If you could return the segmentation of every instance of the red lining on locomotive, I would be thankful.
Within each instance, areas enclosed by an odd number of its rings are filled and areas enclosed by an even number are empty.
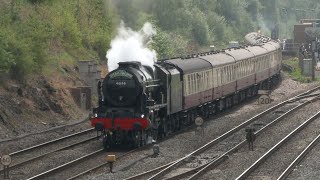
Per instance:
[[[115,118],[114,121],[114,129],[118,129],[119,126],[121,130],[132,130],[133,128],[134,123],[140,123],[143,129],[149,128],[150,122],[147,118]],[[100,122],[104,124],[104,129],[113,129],[112,126],[112,119],[110,118],[102,118],[98,117],[96,118],[92,118],[91,120],[91,124],[94,128],[95,127],[96,123]]]

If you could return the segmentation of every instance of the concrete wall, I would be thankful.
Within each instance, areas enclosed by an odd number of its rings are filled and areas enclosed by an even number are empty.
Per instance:
[[[99,80],[103,81],[103,78],[101,78],[101,70],[98,69],[98,64],[91,60],[83,60],[85,61],[80,61],[78,62],[79,72],[81,77],[85,82],[86,87],[90,88],[90,97],[89,95],[85,95],[86,101],[89,101],[90,98],[90,107],[89,105],[85,105],[90,108],[91,108],[92,104],[91,98],[95,96],[98,97],[98,93],[97,86]],[[79,89],[79,87],[74,89],[77,89],[71,91],[74,92],[75,96],[74,98],[75,100],[79,106],[79,107],[84,106],[83,101],[80,101],[81,95],[78,89]],[[87,90],[84,90],[82,87],[82,93]],[[97,102],[93,102],[94,104]]]
[[[91,60],[86,60],[84,61],[80,61],[78,62],[80,77],[85,81],[87,86],[90,86],[92,91],[91,90],[92,94],[93,95],[97,96],[97,84],[100,79],[101,81],[101,72],[102,71],[98,70],[98,64]]]
[[[70,88],[70,90],[71,94],[76,104],[82,109],[87,110],[91,109],[91,87],[87,86],[80,86],[82,87]]]

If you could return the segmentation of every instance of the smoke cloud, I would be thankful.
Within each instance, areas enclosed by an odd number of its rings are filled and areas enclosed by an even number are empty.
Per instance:
[[[108,67],[109,72],[117,68],[118,68],[118,63],[121,62],[139,61],[143,65],[149,66],[153,68],[154,63],[157,59],[156,58],[156,52],[153,50],[148,48],[147,45],[152,42],[152,37],[157,33],[150,23],[145,23],[141,30],[137,32],[133,31],[131,28],[125,27],[124,23],[122,22],[119,27],[117,36],[111,41],[111,49],[107,51]]]

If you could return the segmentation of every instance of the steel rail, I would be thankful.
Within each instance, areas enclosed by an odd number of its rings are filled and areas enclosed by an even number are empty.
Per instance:
[[[198,149],[183,157],[173,163],[169,166],[164,169],[150,178],[149,179],[149,180],[153,180],[158,179],[173,168],[174,167],[178,165],[183,161],[193,155],[198,154],[204,151],[214,145],[220,142],[228,137],[234,133],[238,131],[246,126],[252,122],[256,120],[264,114],[273,110],[285,103],[281,103],[281,104],[276,105],[261,113],[248,120],[234,128],[223,134],[211,141],[206,144]]]
[[[314,147],[319,142],[320,138],[320,134],[305,148],[299,155],[286,169],[278,178],[277,180],[283,180],[287,178],[292,171],[303,159]]]
[[[67,163],[61,165],[47,171],[41,173],[32,177],[31,177],[26,180],[38,179],[43,178],[49,175],[62,169],[72,165],[76,163],[78,163],[86,159],[96,155],[102,152],[104,152],[104,149],[101,149],[96,151],[83,156]]]
[[[97,138],[95,137],[91,137],[93,138],[89,138],[82,141],[71,144],[60,148],[49,152],[47,152],[38,156],[33,157],[29,159],[10,166],[10,169],[16,168],[20,166],[22,166],[27,163],[31,163],[29,162],[34,161],[48,155],[53,153],[56,152],[63,150],[79,145],[95,139]],[[0,170],[0,173],[4,172],[3,171],[3,170],[4,169]]]
[[[223,134],[196,150],[185,156],[175,161],[170,165],[165,168],[156,174],[149,178],[149,180],[153,180],[160,179],[164,174],[168,172],[176,166],[177,166],[182,163],[185,159],[189,158],[189,157],[202,152],[203,151],[220,142],[228,137],[235,132],[236,132],[254,121],[265,114],[270,112],[279,107],[285,104],[290,102],[295,101],[295,99],[313,92],[319,90],[320,86],[317,86],[317,87],[297,95],[282,102],[274,106],[273,106],[266,110],[256,115],[243,123]]]
[[[69,178],[66,180],[70,180],[75,179],[88,173],[92,171],[102,167],[103,166],[107,165],[110,162],[107,162],[103,163],[92,168],[80,173]],[[141,147],[141,148],[131,150],[122,154],[119,156],[117,156],[117,160],[118,160],[130,154],[131,153],[135,152],[144,148],[145,147]]]
[[[100,168],[108,164],[108,162],[104,162],[106,163],[101,163],[101,164],[94,167],[81,173],[74,176],[68,179],[68,180],[75,179],[84,175]],[[170,135],[163,138],[162,137],[160,142],[164,141],[173,137],[180,133],[182,133],[186,131],[192,127],[189,126],[185,128],[176,132],[175,133]],[[129,151],[126,155],[133,152],[141,150],[147,148],[151,147],[152,144],[150,145],[143,146],[137,149],[135,149],[131,151]],[[169,162],[168,164],[170,164]],[[149,173],[151,173],[150,171]]]
[[[40,174],[44,174],[40,176],[46,176],[55,172],[56,171],[62,170],[62,168],[67,168],[67,167],[79,162],[80,162],[88,158],[89,157],[96,155],[96,153],[102,152],[105,150],[103,149],[97,151],[84,156],[77,159],[69,163],[64,164],[60,166],[47,171],[45,171],[49,173],[42,173]],[[103,163],[87,170],[75,175],[73,177],[67,178],[70,179],[75,179],[83,175],[99,168],[108,164],[110,162],[107,162]],[[143,149],[147,148],[151,146],[142,146],[142,147],[135,149],[129,151],[122,154],[118,156],[117,155],[117,159],[120,159],[132,153],[141,150],[145,150]],[[38,177],[35,178],[38,179]]]
[[[238,144],[234,147],[226,152],[222,155],[216,159],[210,162],[209,162],[195,173],[189,178],[189,180],[193,180],[198,178],[207,171],[207,170],[217,166],[226,160],[229,155],[235,152],[239,149],[244,145],[245,145],[247,141],[245,140],[244,140]],[[310,100],[298,105],[299,106],[294,107],[275,119],[271,122],[265,126],[261,128],[261,129],[254,133],[256,136],[260,136],[262,133],[263,132],[287,116],[292,112],[304,106],[317,100],[319,96],[315,98],[311,100]]]
[[[255,170],[264,162],[275,152],[291,138],[299,132],[320,115],[320,111],[318,112],[307,120],[294,130],[290,133],[284,138],[274,146],[261,157],[253,164],[240,175],[235,179],[237,180],[243,180],[245,179]]]
[[[320,95],[320,93],[314,93],[316,94],[311,94],[307,95],[299,96],[294,99],[295,101],[305,98],[313,97],[318,96]]]
[[[105,163],[101,163],[101,164],[89,169],[74,176],[67,179],[70,180],[75,179],[88,173],[95,170],[100,168],[108,164],[108,162],[103,162]],[[118,157],[117,158],[118,160],[134,152],[140,151],[145,149],[151,147],[152,143],[151,145],[142,146],[142,147],[135,149],[129,151],[125,153]],[[148,157],[150,156],[147,156],[144,158]],[[160,168],[159,166],[158,168]]]
[[[150,170],[136,175],[123,179],[126,180],[132,180],[137,179],[148,174],[152,173],[156,171],[158,171],[167,167],[173,163],[175,162],[171,162],[169,163],[164,165]]]
[[[93,131],[94,129],[95,128],[91,128],[89,129],[88,129],[75,133],[62,137],[52,140],[33,146],[17,151],[9,154],[11,156],[13,156],[30,150],[40,147],[62,140],[75,136],[86,133],[90,131]]]
[[[293,97],[294,98],[306,95],[311,93],[320,89],[320,86],[317,86],[307,91]],[[292,99],[291,97],[290,99]]]

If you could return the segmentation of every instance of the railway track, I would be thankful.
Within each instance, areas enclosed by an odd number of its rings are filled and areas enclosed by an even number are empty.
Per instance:
[[[311,144],[307,145],[305,150],[302,154],[297,156],[300,160],[308,151],[312,149],[311,147],[315,145],[315,143],[319,140],[319,136],[318,132],[313,132],[308,131],[308,127],[316,124],[315,120],[319,118],[320,114],[320,110],[318,112],[309,118],[280,141],[270,149],[240,175],[235,179],[239,180],[248,179],[253,179],[258,176],[264,176],[268,171],[272,171],[274,177],[276,172],[279,172],[279,169],[283,169],[283,164],[290,164],[290,159],[294,159],[296,154],[299,154],[300,150],[300,146],[296,143],[299,139],[305,141],[311,138],[312,140]],[[289,170],[294,166],[290,165],[288,170],[286,169],[280,174],[279,179],[283,179]],[[286,158],[281,158],[284,154],[285,149],[288,149],[290,146],[290,154],[286,153]],[[273,161],[272,166],[271,165],[268,161]],[[298,136],[303,136],[298,138],[294,138]]]
[[[10,153],[15,163],[11,167],[11,173],[12,177],[17,179],[24,178],[28,176],[28,179],[44,179],[48,178],[59,179],[75,179],[84,175],[90,172],[101,168],[107,165],[106,159],[106,155],[111,153],[110,152],[106,152],[102,149],[95,150],[87,153],[79,157],[72,159],[63,163],[55,162],[55,165],[45,165],[50,163],[48,156],[57,156],[64,153],[64,151],[68,151],[72,150],[79,145],[83,145],[87,143],[96,139],[96,136],[92,137],[95,132],[94,129],[90,129],[50,141],[30,147],[25,149]],[[20,171],[22,167],[25,170],[32,162],[43,164],[48,167],[42,167],[34,171],[26,170],[31,173],[26,173],[22,174],[14,171]],[[143,147],[126,152],[114,152],[117,158],[117,161],[131,153],[151,147],[151,145]],[[64,141],[76,136],[79,140],[81,138],[78,136],[89,136],[85,134],[91,134],[91,136],[81,140],[71,143],[69,141],[67,145],[59,146],[57,143]],[[161,140],[165,140],[175,135],[173,134]],[[98,141],[96,147],[101,147],[100,141]],[[187,128],[183,130],[176,133],[180,133],[189,129]],[[28,154],[38,154],[35,156],[31,156]],[[51,149],[47,151],[42,148]],[[40,154],[35,152],[40,151]],[[64,172],[68,171],[68,173]]]
[[[278,180],[287,179],[297,179],[297,177],[301,177],[305,179],[314,179],[318,177],[319,177],[319,171],[317,171],[318,168],[316,167],[318,163],[320,143],[319,145],[320,138],[319,134],[313,141],[306,146],[303,150],[286,168],[278,178]]]
[[[141,151],[145,149],[151,147],[149,146],[145,146],[140,148],[134,149],[128,151],[120,152],[122,151],[112,152],[107,152],[103,150],[105,149],[100,149],[94,152],[84,155],[79,158],[61,165],[31,177],[27,180],[42,179],[50,178],[55,179],[67,179],[69,180],[78,178],[92,171],[107,165],[109,163],[105,160],[108,154],[116,155],[117,161],[121,159],[134,152]]]
[[[261,137],[260,136],[267,134],[266,131],[272,132],[273,131],[274,132],[269,134],[278,134],[279,136],[283,136],[285,134],[280,131],[284,131],[279,128],[287,123],[283,122],[279,122],[282,118],[283,120],[281,121],[286,121],[290,120],[289,115],[291,115],[297,111],[301,108],[308,105],[313,102],[318,100],[318,96],[310,101],[305,102],[296,107],[289,111],[283,114],[279,117],[275,119],[270,123],[255,133],[258,137],[258,141],[265,142],[264,137],[259,138]],[[204,174],[209,171],[213,168],[218,168],[218,166],[229,159],[229,157],[234,155],[246,144],[247,144],[246,140],[244,140],[236,146],[225,153],[218,158],[204,166],[204,167],[199,168],[196,173],[192,175],[189,179],[195,179],[201,177],[202,174]],[[242,161],[238,159],[239,160],[234,160],[237,158],[232,158],[234,159],[233,161],[229,161],[229,163],[234,165],[235,166],[245,166],[245,163],[239,163]],[[273,144],[272,140],[268,140],[266,144]],[[225,169],[230,166],[223,166],[222,169]],[[266,148],[270,146],[264,145],[263,148]],[[225,174],[233,174],[229,172],[229,173],[225,172]],[[255,157],[255,155],[252,155],[253,160]],[[269,174],[274,173],[274,171],[270,172],[269,173]],[[277,127],[274,127],[276,123],[277,123]],[[276,137],[272,137],[272,139],[276,139]],[[243,154],[246,152],[241,152],[239,153]],[[280,129],[277,131],[273,129],[275,129]],[[251,152],[247,152],[248,155]],[[236,155],[239,156],[244,156],[242,155]],[[278,124],[283,123],[283,125]],[[232,168],[230,167],[230,172]],[[246,151],[244,150],[242,149],[242,151]],[[236,172],[236,170],[233,171]],[[299,110],[302,111],[304,110]],[[262,144],[264,143],[259,143]],[[237,163],[232,163],[235,162]]]
[[[48,177],[54,177],[58,179],[75,179],[84,175],[90,172],[98,169],[106,165],[108,163],[105,161],[106,153],[105,154],[102,149],[100,149],[93,152],[87,154],[81,157],[48,170],[33,176],[28,179],[44,179]],[[293,103],[306,98],[310,98],[319,95],[319,93],[310,93],[317,91],[320,87],[318,87],[306,92],[301,94],[279,104],[272,107],[248,120],[224,134],[213,140],[200,148],[194,152],[180,159],[170,163],[164,166],[157,168],[157,170],[151,170],[148,172],[146,172],[127,179],[139,179],[139,177],[146,177],[146,174],[152,174],[152,177],[149,179],[157,179],[158,174],[162,174],[160,177],[163,177],[163,172],[167,172],[167,169],[172,170],[177,166],[181,164],[184,160],[202,152],[227,138],[234,133],[253,123],[267,113],[273,112],[278,108],[286,104],[293,104]],[[80,141],[69,144],[70,145],[60,146],[58,149],[55,144],[56,149],[48,151],[44,153],[39,153],[39,155],[31,158],[25,158],[19,161],[15,161],[16,157],[22,156],[40,148],[65,140],[69,138],[85,134],[86,133],[94,132],[92,128],[84,131],[60,138],[28,148],[16,152],[10,153],[14,160],[13,169],[23,166],[31,162],[44,157],[55,152],[58,152],[78,145],[83,144],[96,138],[95,137],[91,137]],[[193,169],[189,173],[189,177],[201,171],[201,169],[210,164],[208,163],[204,165]],[[119,159],[137,150],[137,149],[132,151],[120,153],[121,152],[115,153]],[[65,176],[66,169],[74,169],[76,170],[71,170],[68,172],[75,172]],[[94,162],[89,168],[88,164],[88,159],[90,162]],[[228,155],[222,157],[222,159],[226,158]],[[242,142],[242,146],[246,142]],[[184,175],[179,177],[185,177]],[[257,134],[260,132],[258,130]]]
[[[77,164],[79,165],[79,164],[83,165],[82,163],[86,161],[84,160],[95,158],[99,155],[103,154],[104,152],[103,148],[98,150],[80,157],[74,160],[70,161],[66,163],[53,168],[41,173],[28,178],[28,180],[37,179],[45,179],[49,177],[51,178],[59,176],[59,173],[64,172],[62,171],[72,167]]]
[[[107,163],[105,160],[98,163],[94,166],[92,168],[88,168],[77,174],[73,176],[68,178],[68,180],[71,180],[83,177],[88,174],[99,170],[108,165],[108,161]],[[138,151],[142,151],[148,149],[150,150],[151,149],[153,145],[151,144],[150,144],[137,149],[132,150],[126,153],[120,154],[121,155],[116,155],[117,159],[117,161],[121,160],[128,155]],[[162,142],[175,136],[186,131],[190,130],[191,126],[190,126],[183,129],[172,134],[161,139],[159,142]],[[150,157],[150,155],[149,155],[142,157],[142,159],[144,159]],[[138,161],[142,160],[140,159],[136,160]],[[132,162],[135,163],[136,161]],[[110,154],[109,152],[108,154]],[[121,169],[120,170],[121,172]]]
[[[78,146],[96,139],[96,137],[91,137],[93,136],[95,132],[94,128],[90,128],[82,131],[65,136],[36,145],[20,150],[13,152],[9,154],[11,157],[13,162],[10,166],[11,172],[11,174],[22,174],[18,171],[20,171],[21,167],[22,169],[36,161],[46,157],[47,156],[57,152]],[[0,173],[4,172],[1,168]],[[13,178],[15,178],[14,175]]]
[[[183,173],[179,173],[179,175],[172,175],[172,172],[176,172],[178,168],[186,162],[193,158],[223,141],[227,139],[231,136],[238,132],[242,129],[255,122],[265,116],[273,112],[277,112],[276,110],[286,105],[295,104],[293,103],[306,98],[311,98],[315,96],[319,96],[319,93],[312,93],[320,89],[317,86],[316,88],[296,96],[290,99],[276,105],[253,117],[234,128],[230,130],[222,135],[214,139],[198,149],[194,151],[182,158],[161,167],[127,178],[126,180],[133,179],[147,179],[145,178],[154,179],[179,179],[189,177],[189,179],[196,179],[211,168],[218,165],[227,160],[229,155],[235,152],[247,142],[242,138],[239,143],[229,150],[210,161],[200,166],[195,168],[191,168]],[[289,108],[286,113],[283,113],[283,110],[280,110],[283,114],[277,117],[274,117],[272,121],[258,131],[256,135],[260,134],[268,128],[287,116],[289,114],[309,103],[313,101],[307,101],[296,106],[290,105],[294,107]],[[167,176],[169,175],[171,171],[171,175]],[[273,115],[278,114],[274,113]]]

